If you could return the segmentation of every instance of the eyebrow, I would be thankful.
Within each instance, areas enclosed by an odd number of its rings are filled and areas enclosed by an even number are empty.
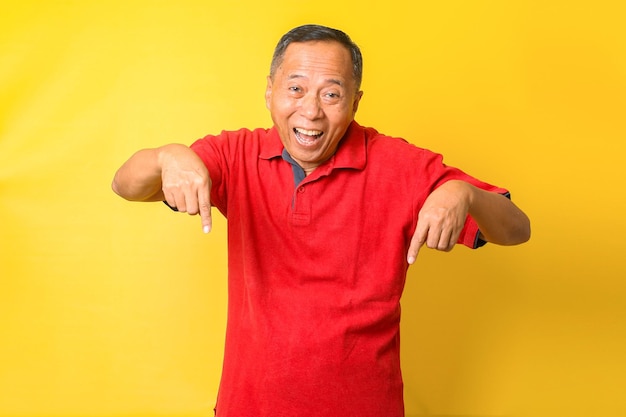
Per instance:
[[[341,80],[333,78],[329,78],[324,81],[344,87],[344,83]],[[299,74],[292,74],[287,77],[288,81],[289,80],[301,78],[307,78],[306,76]]]

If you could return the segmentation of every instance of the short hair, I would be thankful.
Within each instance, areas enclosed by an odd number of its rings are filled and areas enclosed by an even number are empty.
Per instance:
[[[347,34],[339,30],[324,26],[310,24],[297,27],[291,30],[281,37],[274,51],[270,69],[270,77],[273,77],[278,67],[282,64],[287,47],[292,43],[318,41],[332,41],[337,42],[344,46],[349,52],[351,56],[353,67],[353,75],[356,82],[357,90],[359,89],[362,79],[363,61],[360,49],[351,39]]]

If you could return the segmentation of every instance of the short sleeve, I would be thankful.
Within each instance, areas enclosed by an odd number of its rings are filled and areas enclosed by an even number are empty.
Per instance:
[[[443,156],[439,154],[426,150],[418,148],[422,153],[422,157],[424,162],[423,169],[423,179],[430,184],[422,184],[421,188],[429,191],[425,194],[421,194],[419,210],[429,194],[437,188],[450,180],[459,180],[464,181],[486,191],[500,194],[510,199],[510,194],[508,190],[485,182],[474,177],[457,168],[446,165],[443,161]],[[464,227],[457,242],[458,243],[468,247],[474,249],[484,246],[487,242],[481,239],[478,225],[472,217],[468,215],[466,219]]]

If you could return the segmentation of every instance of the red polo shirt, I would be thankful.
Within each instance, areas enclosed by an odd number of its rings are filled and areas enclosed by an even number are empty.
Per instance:
[[[421,206],[431,191],[449,179],[461,179],[487,190],[505,194],[506,190],[483,183],[454,168],[445,166],[441,156],[415,146],[401,139],[388,137],[353,122],[334,156],[295,186],[292,165],[281,157],[283,146],[275,129],[241,130],[203,138],[191,146],[205,162],[212,179],[211,202],[228,218],[229,284],[228,317],[223,370],[216,410],[217,417],[311,416],[340,417],[399,417],[404,416],[399,351],[400,300],[408,267],[406,256]],[[469,217],[459,242],[471,247],[477,246],[477,224]]]

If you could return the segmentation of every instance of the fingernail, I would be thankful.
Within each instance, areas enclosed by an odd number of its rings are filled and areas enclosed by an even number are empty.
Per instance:
[[[411,256],[409,256],[407,260],[409,264],[413,264],[415,261],[415,257]]]
[[[203,233],[207,234],[209,233],[211,229],[209,225],[204,225],[203,228]]]

